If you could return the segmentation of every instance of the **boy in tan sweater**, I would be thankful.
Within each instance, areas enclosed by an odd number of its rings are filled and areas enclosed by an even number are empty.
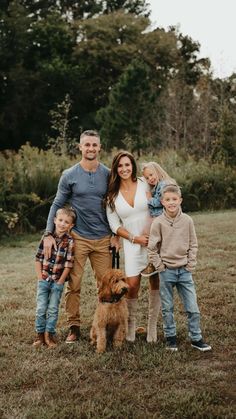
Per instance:
[[[173,292],[175,285],[182,301],[188,318],[188,329],[192,347],[204,351],[208,351],[212,348],[203,341],[200,326],[200,315],[195,288],[191,272],[195,269],[198,246],[193,220],[186,214],[182,213],[181,206],[182,199],[180,188],[175,185],[169,185],[163,188],[161,196],[161,202],[164,208],[163,214],[156,218],[152,223],[149,240],[148,249],[149,260],[154,266],[160,277],[160,293],[162,306],[163,324],[164,332],[166,339],[166,348],[173,351],[178,351],[176,336],[176,325],[174,319],[174,307]]]

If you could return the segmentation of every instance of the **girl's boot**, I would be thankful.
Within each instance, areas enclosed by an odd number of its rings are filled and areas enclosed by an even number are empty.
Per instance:
[[[149,293],[149,310],[148,317],[147,338],[147,342],[156,342],[157,340],[157,320],[160,309],[161,304],[159,290],[150,290]]]
[[[134,342],[135,340],[136,323],[136,319],[137,305],[138,299],[136,298],[134,299],[127,299],[127,303],[129,315],[128,320],[128,332],[126,338],[127,341]]]

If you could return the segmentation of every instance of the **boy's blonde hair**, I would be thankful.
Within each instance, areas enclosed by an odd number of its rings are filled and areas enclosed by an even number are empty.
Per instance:
[[[141,164],[141,170],[143,175],[144,170],[147,169],[154,171],[160,180],[166,180],[174,184],[176,183],[176,181],[168,175],[168,174],[158,163],[154,162],[146,162]]]
[[[75,224],[77,217],[77,215],[75,209],[73,207],[65,206],[66,207],[59,208],[56,212],[56,218],[57,216],[60,212],[62,212],[68,216],[71,217],[72,221],[72,224]]]
[[[180,187],[176,184],[169,184],[165,186],[164,186],[162,190],[161,191],[161,198],[163,198],[165,193],[170,192],[177,194],[181,199],[182,196]]]

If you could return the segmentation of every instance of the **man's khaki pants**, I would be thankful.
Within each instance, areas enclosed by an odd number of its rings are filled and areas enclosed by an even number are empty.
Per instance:
[[[73,232],[70,234],[73,236],[75,244],[75,258],[73,267],[70,273],[70,278],[67,284],[67,287],[65,295],[65,305],[67,316],[68,326],[80,326],[80,294],[82,277],[87,259],[88,257],[89,259],[97,281],[99,281],[107,269],[111,268],[111,255],[109,251],[110,241],[110,235],[100,239],[90,240],[92,239],[86,239]]]

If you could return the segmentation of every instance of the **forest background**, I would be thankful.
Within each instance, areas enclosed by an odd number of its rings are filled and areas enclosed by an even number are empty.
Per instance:
[[[82,131],[86,129],[99,129],[103,146],[102,161],[109,166],[116,149],[125,148],[134,153],[138,161],[156,160],[182,185],[185,211],[232,208],[236,203],[236,73],[225,79],[215,78],[211,72],[209,58],[198,58],[200,46],[198,42],[183,34],[175,26],[166,30],[159,28],[151,29],[149,1],[141,0],[81,0],[2,0],[0,6],[0,219],[0,235],[28,230],[32,231],[44,228],[49,207],[55,194],[59,177],[63,169],[72,165],[78,160],[76,144]]]

